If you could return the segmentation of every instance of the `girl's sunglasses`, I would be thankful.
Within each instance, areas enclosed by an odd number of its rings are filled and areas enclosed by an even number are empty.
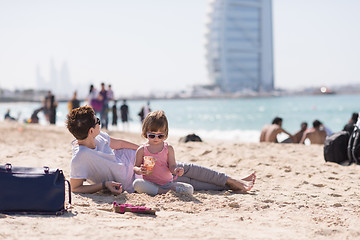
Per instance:
[[[153,138],[158,137],[160,139],[166,138],[165,137],[165,135],[163,134],[156,134],[147,132],[147,137],[151,139],[155,139]]]
[[[100,118],[99,120],[98,116],[94,126],[94,128],[97,124],[100,125],[101,123]]]

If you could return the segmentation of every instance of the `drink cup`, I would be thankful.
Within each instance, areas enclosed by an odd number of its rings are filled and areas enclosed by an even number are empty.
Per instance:
[[[156,158],[151,156],[144,156],[144,166],[146,167],[147,173],[147,174],[151,174],[156,161]]]

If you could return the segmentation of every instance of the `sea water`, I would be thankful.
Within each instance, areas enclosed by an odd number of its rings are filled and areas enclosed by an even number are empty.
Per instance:
[[[319,120],[328,128],[334,132],[340,131],[350,118],[353,112],[360,112],[360,96],[356,95],[313,95],[309,96],[291,96],[252,98],[222,99],[190,99],[150,100],[150,106],[152,110],[164,110],[168,118],[169,124],[170,135],[175,136],[184,136],[190,133],[194,133],[205,139],[213,139],[246,142],[258,142],[261,128],[266,124],[270,124],[275,116],[283,118],[283,123],[282,127],[290,133],[294,133],[300,129],[300,125],[303,121],[307,122],[310,127],[315,119]],[[37,108],[41,107],[41,103],[23,103],[0,103],[0,119],[2,119],[7,109],[11,109],[11,115],[18,118],[22,122],[31,116],[32,112]],[[134,100],[128,100],[127,103],[129,107],[130,114],[129,131],[141,133],[141,123],[138,114],[142,106],[146,104],[146,101]],[[57,125],[61,126],[65,126],[66,115],[68,112],[67,103],[59,103],[57,110]],[[123,127],[119,116],[118,126],[111,126],[112,114],[110,110],[109,115],[109,129],[122,131]],[[47,124],[43,113],[39,113],[40,124]],[[122,101],[118,101],[117,107],[120,107]],[[113,102],[110,102],[108,107],[112,108]]]

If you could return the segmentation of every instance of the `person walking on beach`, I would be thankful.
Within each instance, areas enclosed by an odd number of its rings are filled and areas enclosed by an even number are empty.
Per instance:
[[[50,110],[50,105],[51,91],[48,91],[48,92],[43,101],[43,112],[45,116],[47,122],[49,122]]]
[[[140,147],[136,144],[123,140],[110,137],[107,133],[100,131],[100,120],[96,118],[94,110],[89,106],[83,106],[74,109],[67,115],[66,124],[68,130],[75,138],[71,145],[73,146],[70,175],[71,191],[79,193],[94,193],[106,189],[110,190],[113,194],[119,194],[124,190],[130,193],[134,192],[133,181],[137,178],[141,178],[141,175],[136,175],[133,170],[136,150]],[[184,174],[173,181],[175,182],[179,181],[191,184],[195,190],[230,190],[244,192],[248,191],[253,187],[256,177],[254,172],[246,177],[238,180],[219,172],[195,164],[183,163],[178,162],[178,166],[184,168]],[[83,182],[88,180],[89,184]]]
[[[50,119],[49,117],[50,124],[56,124],[56,111],[58,104],[56,100],[54,95],[51,95],[50,100]]]
[[[114,93],[112,89],[112,85],[110,83],[108,86],[107,93],[107,97],[108,101],[113,101],[114,99]]]
[[[140,112],[138,114],[140,117],[141,122],[143,122],[148,113],[152,112],[151,111],[150,105],[150,101],[149,101],[146,103],[148,104],[142,107]]]
[[[57,105],[58,105],[54,95],[53,95],[51,91],[48,91],[48,93],[46,97],[45,98],[43,106],[43,110],[46,117],[46,120],[51,124],[56,124],[56,111]]]
[[[118,115],[117,112],[117,102],[118,101],[114,100],[114,103],[112,107],[112,124],[113,126],[117,126]]]
[[[324,144],[325,140],[327,135],[325,130],[323,129],[322,124],[319,120],[314,120],[313,124],[313,128],[309,129],[306,131],[305,132],[300,142],[300,143],[304,144],[306,139],[309,139],[312,145],[313,144]]]
[[[77,98],[77,93],[78,92],[74,91],[72,99],[68,102],[68,107],[69,111],[70,111],[75,108],[78,108],[80,106],[80,102]]]
[[[106,89],[105,88],[105,84],[103,83],[101,83],[101,89],[99,93],[99,94],[101,97],[102,107],[101,111],[100,116],[102,127],[103,128],[108,129],[108,93]]]
[[[91,106],[95,112],[96,115],[100,113],[102,109],[102,98],[99,94],[98,90],[95,88],[93,84],[91,84],[90,87],[88,96],[86,97],[87,105]]]
[[[285,130],[282,127],[282,118],[278,117],[275,117],[273,120],[271,125],[265,125],[262,130],[260,136],[260,142],[269,142],[278,143],[277,136],[277,135],[281,133],[286,133],[293,141],[293,136]]]
[[[126,102],[126,99],[123,99],[123,103],[120,108],[121,118],[123,126],[123,130],[126,131],[128,130],[129,126],[128,127],[128,122],[129,108]]]
[[[173,175],[180,176],[184,175],[184,168],[177,165],[175,158],[175,153],[173,147],[165,141],[168,136],[168,122],[164,112],[162,111],[156,111],[148,114],[143,122],[142,129],[142,136],[146,138],[147,142],[138,148],[136,152],[136,157],[134,169],[134,172],[139,175],[143,175],[143,179],[136,179],[133,184],[135,191],[139,193],[146,193],[152,195],[165,193],[171,190],[192,195],[193,193],[193,188],[190,184],[179,182],[173,183],[174,178]],[[148,171],[144,157],[147,159],[150,155],[155,162],[151,168],[152,170]]]

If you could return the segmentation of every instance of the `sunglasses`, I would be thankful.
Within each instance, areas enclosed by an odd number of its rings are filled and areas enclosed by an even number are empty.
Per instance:
[[[158,137],[160,139],[161,139],[165,138],[165,134],[156,134],[147,132],[147,137],[151,139],[155,139],[153,138]]]
[[[100,125],[101,123],[101,122],[99,118],[97,118],[96,123],[95,121],[94,128],[97,124]]]

